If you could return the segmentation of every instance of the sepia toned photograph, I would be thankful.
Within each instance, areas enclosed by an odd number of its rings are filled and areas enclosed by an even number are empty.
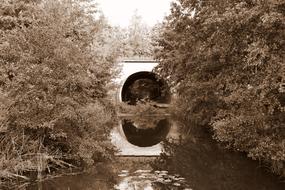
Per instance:
[[[285,190],[285,0],[0,0],[0,190]]]

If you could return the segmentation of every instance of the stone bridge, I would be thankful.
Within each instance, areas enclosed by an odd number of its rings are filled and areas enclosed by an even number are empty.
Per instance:
[[[119,76],[116,80],[118,87],[115,93],[116,99],[119,102],[126,102],[129,104],[134,105],[139,101],[150,101],[155,102],[155,106],[165,108],[170,102],[171,96],[170,91],[164,80],[160,78],[152,71],[158,63],[151,60],[127,60],[119,63],[121,68],[121,72]],[[156,127],[146,129],[142,128],[137,124],[124,119],[122,119],[117,127],[111,133],[112,142],[120,151],[119,155],[124,156],[156,156],[160,154],[162,150],[162,146],[161,141],[169,137],[174,138],[178,138],[178,134],[174,125],[169,119],[158,120],[156,123]],[[150,116],[149,120],[154,119],[154,116]]]
[[[163,88],[167,84],[161,79],[153,72],[152,72],[155,67],[158,63],[156,61],[148,60],[127,60],[119,63],[119,65],[121,68],[121,72],[119,76],[116,81],[119,86],[116,93],[116,97],[117,101],[122,102],[128,102],[131,104],[135,104],[137,101],[147,99],[162,104],[166,104],[170,102],[170,95],[169,91],[165,92],[162,92]]]

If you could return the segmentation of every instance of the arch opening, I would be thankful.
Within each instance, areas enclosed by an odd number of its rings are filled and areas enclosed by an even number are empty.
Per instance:
[[[142,71],[143,72],[138,72],[133,74],[129,76],[123,85],[121,93],[121,101],[126,102],[131,105],[136,105],[137,102],[144,101],[150,101],[158,103],[163,103],[165,104],[170,102],[170,91],[168,86],[164,80],[160,78],[156,74],[152,72]]]

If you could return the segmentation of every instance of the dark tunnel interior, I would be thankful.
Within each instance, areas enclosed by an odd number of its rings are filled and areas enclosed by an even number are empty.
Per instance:
[[[142,101],[152,101],[158,103],[169,103],[170,101],[170,93],[169,88],[165,81],[159,78],[155,73],[149,72],[138,72],[128,77],[123,86],[121,94],[122,100],[124,102],[128,102],[128,104],[135,105],[137,102]]]

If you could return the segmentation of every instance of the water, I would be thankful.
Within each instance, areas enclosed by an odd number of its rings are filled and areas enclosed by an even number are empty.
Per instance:
[[[197,132],[185,140],[187,142],[177,145],[166,143],[161,143],[162,140],[171,136],[178,137],[177,130],[172,130],[178,126],[172,125],[169,120],[157,121],[157,127],[150,127],[142,128],[129,121],[123,121],[120,132],[126,140],[124,147],[128,142],[132,148],[131,153],[121,154],[112,163],[106,164],[101,163],[85,172],[79,174],[64,176],[53,178],[40,182],[36,182],[25,187],[25,189],[36,190],[34,189],[49,190],[108,190],[112,189],[121,190],[218,190],[285,190],[285,183],[281,183],[280,180],[269,172],[268,168],[262,166],[257,162],[248,159],[244,154],[233,152],[226,150],[212,140],[210,134],[202,130]],[[151,154],[152,151],[156,151],[163,147],[173,155],[171,159],[164,156],[158,159],[157,154]],[[134,154],[137,149],[141,153],[150,153],[145,156],[141,154]]]
[[[186,179],[181,176],[177,174],[172,174],[167,171],[159,170],[153,170],[150,163],[156,158],[154,157],[132,157],[121,157],[114,163],[110,165],[100,164],[94,168],[86,172],[80,174],[58,177],[49,179],[42,182],[37,182],[32,184],[27,187],[27,189],[32,190],[38,189],[55,190],[87,190],[91,189],[98,190],[108,190],[112,189],[119,190],[147,190],[162,189],[185,190],[190,190],[191,188],[186,184]]]
[[[129,120],[123,120],[122,125],[123,131],[128,142],[136,146],[141,147],[149,147],[157,145],[165,139],[169,133],[170,127],[170,123],[167,119],[163,119],[158,121],[154,127],[150,127],[138,128],[138,126],[133,122]]]
[[[119,183],[113,187],[115,188],[113,189],[122,190],[126,190],[133,189],[131,190],[142,189],[146,190],[161,189],[167,189],[165,188],[172,189],[189,189],[185,179],[179,175],[175,174],[175,175],[168,174],[168,171],[163,171],[155,170],[157,171],[147,170],[138,170],[134,172],[130,172],[127,170],[123,170],[118,174],[121,178]]]

